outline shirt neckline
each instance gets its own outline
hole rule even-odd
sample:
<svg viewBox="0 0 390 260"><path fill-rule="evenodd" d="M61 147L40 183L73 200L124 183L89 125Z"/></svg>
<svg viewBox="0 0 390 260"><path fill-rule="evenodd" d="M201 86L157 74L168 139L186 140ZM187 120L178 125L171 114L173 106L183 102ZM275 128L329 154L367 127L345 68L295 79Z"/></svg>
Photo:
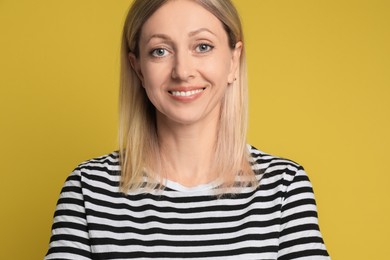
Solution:
<svg viewBox="0 0 390 260"><path fill-rule="evenodd" d="M216 180L215 180L211 182L194 186L188 187L190 186L185 186L177 182L167 179L166 180L165 178L164 183L166 187L175 191L184 192L188 193L210 191L220 185L220 181Z"/></svg>

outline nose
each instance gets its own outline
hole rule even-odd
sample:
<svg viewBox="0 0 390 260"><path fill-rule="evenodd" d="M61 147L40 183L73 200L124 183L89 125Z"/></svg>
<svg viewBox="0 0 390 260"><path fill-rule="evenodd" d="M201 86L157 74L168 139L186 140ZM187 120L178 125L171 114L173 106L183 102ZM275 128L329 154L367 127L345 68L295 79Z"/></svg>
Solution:
<svg viewBox="0 0 390 260"><path fill-rule="evenodd" d="M175 56L171 75L173 79L183 81L187 81L191 78L195 76L193 62L193 58L192 60L191 54L185 51L178 51Z"/></svg>

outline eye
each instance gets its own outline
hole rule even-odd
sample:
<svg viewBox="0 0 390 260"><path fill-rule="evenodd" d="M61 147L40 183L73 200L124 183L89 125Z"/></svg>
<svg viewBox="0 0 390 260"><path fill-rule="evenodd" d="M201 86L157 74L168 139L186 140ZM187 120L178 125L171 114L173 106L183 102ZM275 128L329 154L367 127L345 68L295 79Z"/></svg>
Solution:
<svg viewBox="0 0 390 260"><path fill-rule="evenodd" d="M211 51L211 50L215 47L209 44L202 43L196 46L196 51L202 53Z"/></svg>
<svg viewBox="0 0 390 260"><path fill-rule="evenodd" d="M166 49L162 48L156 48L158 49L154 49L151 51L151 55L155 57L163 57L167 55L168 53L168 51Z"/></svg>

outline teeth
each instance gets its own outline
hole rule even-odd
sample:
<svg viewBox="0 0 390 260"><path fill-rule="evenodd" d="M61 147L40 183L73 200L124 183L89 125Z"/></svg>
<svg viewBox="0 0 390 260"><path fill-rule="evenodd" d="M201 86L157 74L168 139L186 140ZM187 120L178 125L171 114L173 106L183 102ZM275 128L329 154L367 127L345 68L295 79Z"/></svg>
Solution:
<svg viewBox="0 0 390 260"><path fill-rule="evenodd" d="M170 93L174 96L190 96L201 92L205 89L196 89L198 90L184 91L171 91Z"/></svg>

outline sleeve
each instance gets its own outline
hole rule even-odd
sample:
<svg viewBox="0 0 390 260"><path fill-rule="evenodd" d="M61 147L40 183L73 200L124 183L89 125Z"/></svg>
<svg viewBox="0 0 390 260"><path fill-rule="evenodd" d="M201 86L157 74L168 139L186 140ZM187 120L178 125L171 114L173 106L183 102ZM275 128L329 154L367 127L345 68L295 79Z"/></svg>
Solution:
<svg viewBox="0 0 390 260"><path fill-rule="evenodd" d="M307 175L301 166L288 184L282 204L281 213L281 226L278 256L277 260L288 260L292 259L307 260L329 260L330 258L325 246L318 224L318 220L317 209L312 186Z"/></svg>
<svg viewBox="0 0 390 260"><path fill-rule="evenodd" d="M81 177L80 172L77 168L66 180L61 192L55 211L51 234L51 237L48 251L44 259L47 260L51 259L62 260L72 260L76 259L81 260L88 260L92 259L88 232L84 202L81 185Z"/></svg>

